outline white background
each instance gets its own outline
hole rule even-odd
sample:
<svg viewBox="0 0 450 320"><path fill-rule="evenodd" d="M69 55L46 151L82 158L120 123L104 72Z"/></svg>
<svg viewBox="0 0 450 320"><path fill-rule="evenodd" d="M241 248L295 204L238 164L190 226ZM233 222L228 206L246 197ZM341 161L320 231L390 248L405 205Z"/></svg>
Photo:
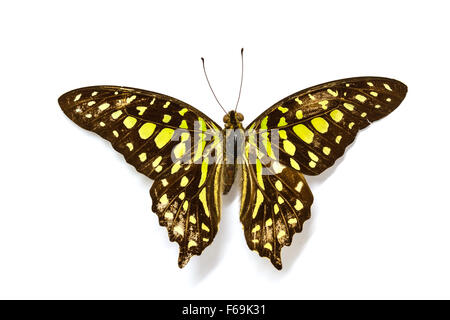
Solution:
<svg viewBox="0 0 450 320"><path fill-rule="evenodd" d="M169 298L297 299L304 298L450 298L450 240L448 126L449 115L449 7L447 1L271 1L28 1L2 2L0 25L1 150L0 183L0 298ZM372 75L396 78L409 86L408 95L398 110L361 133L343 158L318 178L307 177L315 198L311 219L306 223L304 232L295 236L292 246L282 249L283 268L281 272L247 248L239 219L239 191L236 184L230 195L224 198L221 228L213 244L181 270L177 266L178 245L168 241L166 230L158 225L148 192L152 182L139 174L101 138L76 126L60 110L56 99L64 92L83 86L103 84L126 85L168 94L190 103L221 123L223 114L214 101L203 76L200 57L205 56L210 78L218 96L229 110L236 101L239 83L241 46L245 48L245 79L240 108L248 123L276 101L294 92L315 84L346 77Z"/></svg>

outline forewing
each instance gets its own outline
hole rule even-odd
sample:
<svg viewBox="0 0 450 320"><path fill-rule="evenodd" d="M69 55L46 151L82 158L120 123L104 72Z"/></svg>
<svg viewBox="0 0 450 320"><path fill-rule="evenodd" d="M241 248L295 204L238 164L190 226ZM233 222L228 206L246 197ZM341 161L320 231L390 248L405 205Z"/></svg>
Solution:
<svg viewBox="0 0 450 320"><path fill-rule="evenodd" d="M249 128L261 132L268 130L260 150L270 157L277 158L283 164L308 175L317 175L332 165L344 153L347 146L353 142L358 131L366 127L372 122L380 119L392 112L403 100L407 92L407 87L402 83L393 79L373 77L361 77L334 81L319 85L296 93L280 101L266 111L250 124ZM271 143L278 139L279 143Z"/></svg>
<svg viewBox="0 0 450 320"><path fill-rule="evenodd" d="M206 160L211 153L217 154L213 147L221 147L219 128L210 118L186 103L165 95L137 89L112 86L96 86L78 89L68 92L59 98L59 104L66 115L78 125L88 130L95 132L110 142L117 151L123 154L127 162L133 165L137 170L155 181L151 189L153 203L152 210L157 213L160 223L168 228L170 241L178 241L180 247L179 266L184 266L193 254L200 254L205 247L211 243L216 233L220 217L221 178L221 166Z"/></svg>

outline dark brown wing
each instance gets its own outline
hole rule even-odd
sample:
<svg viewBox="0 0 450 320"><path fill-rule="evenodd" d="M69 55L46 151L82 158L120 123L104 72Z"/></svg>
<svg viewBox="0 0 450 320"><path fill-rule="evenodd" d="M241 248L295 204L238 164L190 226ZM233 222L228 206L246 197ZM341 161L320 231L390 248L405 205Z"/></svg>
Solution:
<svg viewBox="0 0 450 320"><path fill-rule="evenodd" d="M245 235L249 248L258 252L260 256L268 257L276 268L281 269L281 247L290 244L294 233L301 231L303 222L310 217L310 208L314 199L302 174L316 175L332 165L344 153L346 148L355 138L358 131L393 111L401 102L406 95L407 87L400 82L392 79L372 77L362 77L339 80L319 85L296 93L282 100L267 110L247 127L243 171L241 215Z"/></svg>
<svg viewBox="0 0 450 320"><path fill-rule="evenodd" d="M407 92L407 87L402 83L393 79L373 77L359 77L333 81L306 89L296 93L278 102L253 121L248 128L260 131L268 130L268 137L267 144L261 150L267 154L267 151L278 151L279 161L283 164L291 167L308 175L316 175L333 165L338 158L343 155L347 146L353 142L359 130L366 127L372 122L380 119L387 115L397 108L404 98ZM279 144L271 146L272 136L271 129L276 129L275 133L279 139Z"/></svg>
<svg viewBox="0 0 450 320"><path fill-rule="evenodd" d="M179 266L183 267L193 254L199 254L212 242L217 231L220 218L221 186L221 166L219 162L208 161L206 156L210 155L215 146L220 148L219 126L208 117L188 104L168 96L138 89L112 86L93 86L70 91L59 98L59 104L66 115L78 125L88 130L95 132L109 141L117 151L123 154L127 162L134 166L137 170L155 181L150 191L153 202L152 210L158 215L160 224L167 227L171 241L177 241L180 246Z"/></svg>

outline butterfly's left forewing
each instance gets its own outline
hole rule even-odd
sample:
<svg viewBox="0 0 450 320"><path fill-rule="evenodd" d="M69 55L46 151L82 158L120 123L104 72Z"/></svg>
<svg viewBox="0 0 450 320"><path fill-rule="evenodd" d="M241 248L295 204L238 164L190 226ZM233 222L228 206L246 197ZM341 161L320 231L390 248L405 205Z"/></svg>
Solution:
<svg viewBox="0 0 450 320"><path fill-rule="evenodd" d="M199 255L213 240L217 232L220 216L222 166L220 161L208 163L209 155L213 153L220 156L221 143L219 126L208 117L188 104L168 96L139 89L110 86L96 86L73 90L60 97L59 104L66 115L80 126L98 134L109 141L117 151L123 154L127 162L134 166L137 170L155 181L150 191L153 202L152 210L158 215L160 224L167 227L170 240L177 241L180 247L179 266L184 267L192 255Z"/></svg>

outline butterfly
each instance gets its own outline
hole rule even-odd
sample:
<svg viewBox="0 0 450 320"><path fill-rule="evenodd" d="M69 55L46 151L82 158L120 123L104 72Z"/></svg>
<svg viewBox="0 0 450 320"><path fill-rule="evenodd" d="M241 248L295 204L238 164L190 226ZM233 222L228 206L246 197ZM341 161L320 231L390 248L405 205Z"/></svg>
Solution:
<svg viewBox="0 0 450 320"><path fill-rule="evenodd" d="M176 241L179 245L178 266L183 268L193 255L200 255L213 241L219 227L222 194L226 194L233 184L237 171L241 172L241 201L240 218L248 248L269 259L277 269L282 269L281 248L290 245L294 234L301 232L303 224L309 217L313 196L303 175L317 175L333 165L336 160L343 155L347 146L353 142L359 130L386 116L399 106L407 92L407 86L396 80L378 77L356 77L328 82L295 93L274 104L244 128L242 124L244 116L235 110L229 111L224 117L224 129L202 112L187 103L163 94L134 88L114 86L92 86L73 90L62 95L58 101L64 113L80 127L96 133L110 142L137 171L154 180L150 193L152 200L152 210L157 214L160 225L167 228L170 241Z"/></svg>

